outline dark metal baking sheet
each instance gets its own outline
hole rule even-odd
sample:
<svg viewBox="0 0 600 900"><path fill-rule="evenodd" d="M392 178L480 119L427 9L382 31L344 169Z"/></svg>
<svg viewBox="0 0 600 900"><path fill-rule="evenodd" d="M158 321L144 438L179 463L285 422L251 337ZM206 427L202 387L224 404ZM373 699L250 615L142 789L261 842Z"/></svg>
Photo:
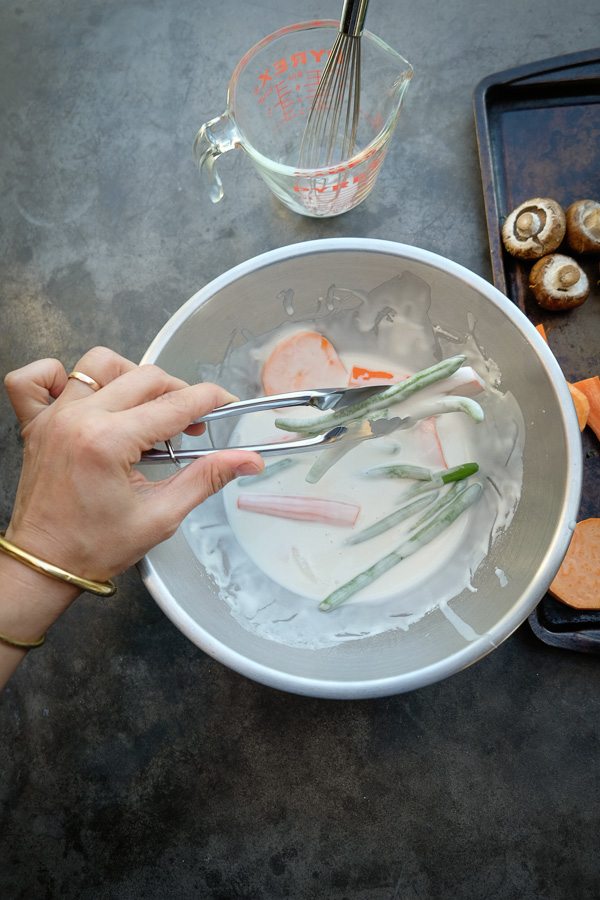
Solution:
<svg viewBox="0 0 600 900"><path fill-rule="evenodd" d="M554 197L564 208L579 198L600 199L600 48L525 65L489 76L477 85L474 94L474 108L494 283L496 287L516 303L535 325L544 324L548 341L568 381L574 382L600 373L600 278L598 257L578 257L591 282L590 297L579 309L554 314L539 307L527 286L531 262L519 261L505 252L501 239L502 222L518 204L534 196ZM575 623L571 610L547 595L529 619L534 633L548 644L589 652L600 652L600 613L587 613ZM600 516L600 443L589 427L583 431L584 479L579 519ZM574 255L561 246L561 251Z"/></svg>

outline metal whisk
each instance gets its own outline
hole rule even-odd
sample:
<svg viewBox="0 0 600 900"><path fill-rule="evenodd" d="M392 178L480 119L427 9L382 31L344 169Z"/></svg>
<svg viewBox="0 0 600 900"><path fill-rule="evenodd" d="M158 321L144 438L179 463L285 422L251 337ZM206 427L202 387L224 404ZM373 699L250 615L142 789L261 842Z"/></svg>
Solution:
<svg viewBox="0 0 600 900"><path fill-rule="evenodd" d="M361 38L369 0L345 0L338 34L323 70L311 105L299 153L299 167L304 168L315 168L332 165L350 157L354 152L359 119L361 76Z"/></svg>

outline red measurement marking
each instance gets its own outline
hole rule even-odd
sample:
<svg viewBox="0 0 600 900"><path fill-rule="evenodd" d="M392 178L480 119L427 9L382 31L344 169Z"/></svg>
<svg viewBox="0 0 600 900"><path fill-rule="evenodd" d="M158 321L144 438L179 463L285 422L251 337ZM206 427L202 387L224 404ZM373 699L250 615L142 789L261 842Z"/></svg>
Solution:
<svg viewBox="0 0 600 900"><path fill-rule="evenodd" d="M311 172L312 177L327 176L342 173L357 166L362 166L365 161L376 154L379 154L376 160L370 163L368 169L372 169L382 164L385 153L381 148L375 148L361 156L361 158L353 162L349 162L346 164L341 164L321 170ZM304 174L300 171L295 171L293 175L300 176ZM358 177L362 178L367 173L363 173Z"/></svg>
<svg viewBox="0 0 600 900"><path fill-rule="evenodd" d="M325 54L329 55L330 51L323 49L318 51L312 50L307 52L303 51L291 54L290 59L282 58L271 64L276 75L284 74L288 69L296 68L301 65L306 66L308 60L312 63L320 64L322 58ZM272 77L269 73L271 66L267 66L265 72L258 75L260 83L260 87L264 87L268 81L272 81Z"/></svg>
<svg viewBox="0 0 600 900"><path fill-rule="evenodd" d="M279 101L275 105L275 107L280 107L283 114L282 122L289 121L295 117L296 113L291 111L293 108L296 101L292 96L292 92L285 81L283 81L276 84L275 87Z"/></svg>
<svg viewBox="0 0 600 900"><path fill-rule="evenodd" d="M385 154L382 155L370 163L366 170L360 172L352 177L343 181L339 177L337 183L330 182L317 187L314 185L306 186L303 184L293 186L293 190L298 193L304 193L321 194L325 192L333 192L345 189L351 184L358 185L372 181L378 168L382 165ZM341 174L346 170L343 166L338 169L334 170L334 174ZM316 177L319 173L311 173L312 178ZM303 173L294 173L301 176Z"/></svg>
<svg viewBox="0 0 600 900"><path fill-rule="evenodd" d="M313 99L318 86L321 70L307 70L303 86L304 99L312 103Z"/></svg>
<svg viewBox="0 0 600 900"><path fill-rule="evenodd" d="M268 74L269 69L268 66L264 73L260 74L258 76L261 82L261 87L264 87L267 81L271 81L272 77Z"/></svg>

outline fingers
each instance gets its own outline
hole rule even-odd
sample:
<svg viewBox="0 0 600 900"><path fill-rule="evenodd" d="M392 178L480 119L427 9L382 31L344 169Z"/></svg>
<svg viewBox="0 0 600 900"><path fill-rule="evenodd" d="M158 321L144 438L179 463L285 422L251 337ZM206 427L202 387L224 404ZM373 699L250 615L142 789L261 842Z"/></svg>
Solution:
<svg viewBox="0 0 600 900"><path fill-rule="evenodd" d="M184 517L208 497L218 492L237 476L260 474L264 469L264 461L257 453L232 449L220 451L195 461L168 478L152 485L154 496L155 510L166 524L170 523L172 534Z"/></svg>
<svg viewBox="0 0 600 900"><path fill-rule="evenodd" d="M50 405L52 399L59 397L67 385L67 374L61 363L55 359L42 359L7 374L4 381L5 387L11 403L22 427L25 428L36 416Z"/></svg>
<svg viewBox="0 0 600 900"><path fill-rule="evenodd" d="M105 347L95 347L85 353L73 368L94 380L102 388L109 384L122 375L138 368L136 364ZM65 399L71 400L87 398L93 395L93 388L75 379L70 378L65 395Z"/></svg>
<svg viewBox="0 0 600 900"><path fill-rule="evenodd" d="M169 374L155 365L148 364L141 366L135 366L116 381L107 382L101 393L98 393L98 403L103 409L113 412L127 410L155 399L166 393L189 387L186 382Z"/></svg>
<svg viewBox="0 0 600 900"><path fill-rule="evenodd" d="M96 347L86 353L78 362L73 371L83 377L75 376L69 379L68 388L65 398L69 400L89 398L95 393L102 391L95 405L109 412L129 409L157 397L166 392L187 387L187 383L166 373L157 366L149 365L140 366L104 347ZM199 425L191 434L202 434L204 429ZM86 384L87 377L96 384Z"/></svg>
<svg viewBox="0 0 600 900"><path fill-rule="evenodd" d="M206 382L199 384L170 390L140 404L116 414L117 418L115 424L130 436L139 438L142 449L146 449L158 441L164 441L184 430L194 434L203 433L200 426L189 426L193 421L218 406L231 402L234 398L228 391L214 384ZM162 373L162 384L169 384L170 376Z"/></svg>
<svg viewBox="0 0 600 900"><path fill-rule="evenodd" d="M191 424L188 428L184 429L184 434L191 436L200 436L205 433L206 429L206 423L198 423L196 424Z"/></svg>
<svg viewBox="0 0 600 900"><path fill-rule="evenodd" d="M114 424L141 449L146 449L158 441L163 441L182 431L195 435L203 434L205 428L204 424L193 425L194 420L218 406L237 399L232 394L212 384L203 384L191 386L154 365L139 366L106 347L95 347L82 356L73 369L94 380L101 387L95 392L92 386L74 378L68 380L65 370L58 360L42 360L6 375L6 388L16 413L24 427L54 400L60 397L61 404L87 399L86 407L122 414L122 418Z"/></svg>
<svg viewBox="0 0 600 900"><path fill-rule="evenodd" d="M136 430L142 422L146 425L143 437L146 446L151 446L154 442L168 439L181 430L196 436L204 433L205 425L190 425L193 420L210 411L217 405L222 405L237 399L234 395L213 385L197 385L193 387L200 392L175 397L190 387L186 382L169 374L157 366L149 364L139 366L105 347L95 347L84 355L76 364L75 370L93 379L101 387L98 391L74 378L69 380L64 396L66 400L92 398L95 406L109 412L127 411L130 423ZM132 417L131 412L139 407L144 409L140 414ZM154 434L156 425L160 425L160 434ZM164 402L164 398L171 396L171 401Z"/></svg>
<svg viewBox="0 0 600 900"><path fill-rule="evenodd" d="M190 424L216 407L234 401L236 397L224 389L208 382L191 386L154 365L139 366L105 347L95 347L82 356L74 370L88 376L101 386L97 392L87 384L74 378L68 380L66 371L59 361L50 359L38 361L8 374L5 380L6 390L23 428L50 405L52 399L61 398L61 404L84 399L89 401L86 406L116 413L118 418L110 428L132 441L131 451L147 449L157 442L167 440L183 430L192 435L201 435L205 429L204 424Z"/></svg>

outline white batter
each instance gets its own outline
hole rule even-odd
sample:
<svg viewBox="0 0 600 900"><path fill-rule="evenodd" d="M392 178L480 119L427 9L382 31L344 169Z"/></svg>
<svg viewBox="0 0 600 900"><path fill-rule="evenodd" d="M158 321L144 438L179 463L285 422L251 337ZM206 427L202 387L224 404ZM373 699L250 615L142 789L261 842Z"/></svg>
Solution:
<svg viewBox="0 0 600 900"><path fill-rule="evenodd" d="M435 420L447 466L477 461L481 471L471 478L484 486L482 497L443 534L330 613L319 612L318 601L403 542L413 519L363 544L348 546L345 538L397 508L399 495L412 481L364 478L365 469L402 462L440 469L439 446L418 427L356 446L316 484L306 483L305 476L317 454L294 454L294 466L267 480L246 485L239 479L193 512L183 524L188 541L217 584L222 598L238 622L259 635L292 646L316 649L401 627L405 629L437 605L446 611L446 603L471 585L471 578L484 559L492 542L509 525L519 500L522 476L523 420L513 397L499 392L500 374L491 361L484 359L470 334L460 347L453 336L441 355L467 354L467 361L484 381L487 389L475 398L485 410L485 422L476 425L463 413L450 413ZM402 305L383 336L377 333L374 340L357 314L327 328L312 327L330 339L349 369L355 366L412 373L436 362L432 349L445 343L445 336L436 334L428 319L402 321ZM326 526L310 522L294 522L237 509L239 491L310 495L344 500L361 506L354 528ZM268 342L252 340L235 351L230 370L250 385L246 390L226 379L226 371L201 373L243 396L257 395L261 365L274 345L294 331L307 330L305 321L301 327L279 329ZM232 434L232 419L212 428L214 443L247 444L285 437L273 425L274 413L241 416ZM358 345L403 348L403 357L359 352ZM403 406L419 402L419 395L390 411L401 415ZM304 408L295 414L305 419L307 412Z"/></svg>
<svg viewBox="0 0 600 900"><path fill-rule="evenodd" d="M414 428L364 442L354 447L315 484L307 483L306 476L319 453L305 453L292 455L293 465L279 475L245 485L242 479L229 485L225 492L225 504L228 520L239 542L256 564L275 582L306 597L321 601L332 591L397 547L421 513L376 538L348 547L347 538L398 508L400 496L414 481L365 476L367 469L403 462L440 470L445 466L444 455L449 466L470 461L464 413L452 413L450 427L444 427L443 456L432 432L418 423ZM286 494L341 500L360 506L358 518L353 528L282 519L237 509L238 495L248 493ZM460 520L423 553L407 559L398 570L392 570L348 602L359 602L396 593L400 584L403 591L415 588L423 579L423 556L429 560L429 569L444 567L457 551L466 521ZM241 417L230 441L237 446L258 443L268 434L280 440L287 436L272 424L280 413L269 411ZM409 405L414 409L415 404L408 401L391 409L390 415L403 415ZM354 358L355 364L368 368L374 366L374 360ZM293 412L291 417L306 418L307 410ZM379 360L379 368L385 368L389 361Z"/></svg>

